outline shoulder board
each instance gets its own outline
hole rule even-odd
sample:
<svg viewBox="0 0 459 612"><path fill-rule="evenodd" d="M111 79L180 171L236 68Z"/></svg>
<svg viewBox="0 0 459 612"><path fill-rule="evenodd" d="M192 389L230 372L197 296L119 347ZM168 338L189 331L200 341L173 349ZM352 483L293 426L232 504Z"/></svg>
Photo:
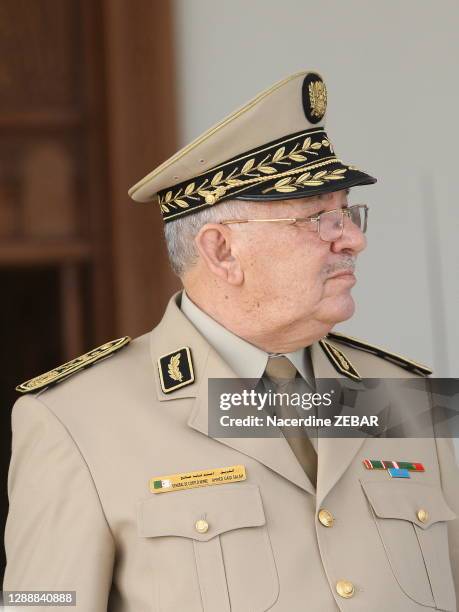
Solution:
<svg viewBox="0 0 459 612"><path fill-rule="evenodd" d="M34 392L46 387L56 384L67 378L75 373L92 365L98 361L116 352L128 344L131 340L130 336L126 336L106 343L74 359L47 372L18 385L15 390L23 394Z"/></svg>
<svg viewBox="0 0 459 612"><path fill-rule="evenodd" d="M344 344L373 354L385 360L390 361L403 368L421 376L427 376L432 374L432 370L424 365L406 358L397 354L388 351L382 348L365 342L350 336L345 335L337 332L330 332L327 336L328 339L337 341Z"/></svg>

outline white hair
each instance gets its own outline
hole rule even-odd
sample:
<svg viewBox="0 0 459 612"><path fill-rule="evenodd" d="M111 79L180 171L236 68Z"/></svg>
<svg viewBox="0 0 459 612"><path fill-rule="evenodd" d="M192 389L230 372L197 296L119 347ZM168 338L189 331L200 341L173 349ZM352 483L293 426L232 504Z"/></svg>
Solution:
<svg viewBox="0 0 459 612"><path fill-rule="evenodd" d="M164 224L165 239L171 266L177 276L182 277L187 270L197 262L198 252L194 241L199 231L207 223L219 223L226 219L242 218L253 212L253 201L228 200L211 207L207 207L201 211L187 215Z"/></svg>

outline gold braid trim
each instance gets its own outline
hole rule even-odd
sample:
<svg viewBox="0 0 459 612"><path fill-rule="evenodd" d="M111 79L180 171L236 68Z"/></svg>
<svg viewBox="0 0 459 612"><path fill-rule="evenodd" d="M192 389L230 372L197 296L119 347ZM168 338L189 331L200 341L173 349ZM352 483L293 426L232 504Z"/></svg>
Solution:
<svg viewBox="0 0 459 612"><path fill-rule="evenodd" d="M330 173L323 171L318 173L312 177L310 172L304 173L305 168L312 169L318 168L333 163L341 163L341 159L333 158L308 166L303 166L269 176L263 176L251 179L243 180L236 179L232 181L230 187L246 187L252 184L259 184L276 179L280 179L274 186L263 191L263 193L273 190L283 193L295 191L298 188L292 185L303 186L315 186L324 184L324 180L337 180L343 178L342 174L346 173L346 169L338 169ZM205 197L206 203L212 205L214 204L229 191L229 187L226 188L222 186L211 191L201 192ZM292 183L293 179L286 178L303 173L297 180Z"/></svg>
<svg viewBox="0 0 459 612"><path fill-rule="evenodd" d="M334 156L313 165L303 164L299 167L282 172L275 165L290 165L294 162L307 161L308 156L319 155L318 151L323 148L328 148L333 156L333 148L327 137L323 135L320 140L313 142L311 136L306 137L301 145L297 142L291 150L287 151L285 146L281 146L272 154L267 154L260 162L256 163L256 157L252 157L246 161L239 172L236 166L224 179L224 170L219 170L210 181L206 178L197 186L195 181L188 184L184 189L180 188L175 194L170 189L164 196L160 194L158 199L162 212L166 214L177 208L186 209L190 207L188 200L199 200L203 197L206 205L213 205L230 191L253 184L259 184L277 178L281 178L300 173L307 167L312 169L327 164L340 161ZM324 173L320 176L303 178L301 183L290 181L284 184L279 185L280 189L274 188L279 192L284 193L295 191L295 185L322 185L325 180L337 180L342 177L335 173Z"/></svg>
<svg viewBox="0 0 459 612"><path fill-rule="evenodd" d="M309 185L323 185L325 181L344 179L344 173L347 172L347 168L338 168L340 174L337 174L337 170L329 173L325 173L321 181L318 177L313 182L303 183L300 186ZM257 181L260 183L271 179L294 175L305 171L305 165L300 168L296 168L295 170L290 170L281 173L275 176L263 177L263 181ZM307 167L312 170L333 163L342 163L340 159L335 157L333 158ZM296 191L296 187L287 190L282 188L282 184L280 187L272 188L281 193L286 193ZM184 214L185 211L181 211L173 215L169 215L166 217L166 221L179 217ZM246 185L256 181L240 181L244 186L244 188L233 192L231 195L236 195L245 188ZM197 206L193 206L193 210L198 210L204 206L209 206L208 202L203 202ZM263 193L266 193L270 189L266 189ZM214 205L217 201L219 200L215 200ZM298 183L293 183L294 185Z"/></svg>
<svg viewBox="0 0 459 612"><path fill-rule="evenodd" d="M346 172L347 168L338 169L329 173L325 172L320 172L312 176L310 180L306 180L306 173L304 173L306 166L280 173L275 176L265 177L261 177L261 180L253 180L241 181L243 188L231 193L235 195L244 189L248 184L261 183L276 178L280 179L274 187L266 189L263 194L273 189L282 193L286 193L296 191L298 187L308 185L322 185L326 181L343 179ZM332 158L306 167L310 170L334 163L342 163L340 159L336 158ZM288 177L303 173L298 180L292 183L278 184L287 179L281 177ZM166 220L168 221L184 214L185 211L181 211L175 214L167 216ZM193 207L193 210L197 210L205 206L210 204L205 201L198 205ZM218 201L217 199L212 203L214 204ZM224 196L220 195L218 199ZM300 180L305 181L300 183ZM163 205L160 206L163 210Z"/></svg>

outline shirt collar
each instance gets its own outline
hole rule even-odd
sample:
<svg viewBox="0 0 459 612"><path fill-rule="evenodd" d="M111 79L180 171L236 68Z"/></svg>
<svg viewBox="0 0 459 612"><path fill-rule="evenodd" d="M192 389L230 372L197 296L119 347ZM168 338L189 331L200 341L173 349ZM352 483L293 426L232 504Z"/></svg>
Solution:
<svg viewBox="0 0 459 612"><path fill-rule="evenodd" d="M183 289L181 303L181 310L194 326L231 368L239 378L249 378L260 379L265 370L268 358L272 355L257 347L233 333L213 319L191 301ZM307 348L301 348L296 351L284 354L291 361L303 378L310 386L314 387L314 378L310 354Z"/></svg>

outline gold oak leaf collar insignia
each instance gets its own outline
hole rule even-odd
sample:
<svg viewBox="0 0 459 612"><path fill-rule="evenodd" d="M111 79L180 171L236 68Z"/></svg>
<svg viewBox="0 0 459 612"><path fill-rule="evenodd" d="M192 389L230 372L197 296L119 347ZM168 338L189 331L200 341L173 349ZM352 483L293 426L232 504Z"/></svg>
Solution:
<svg viewBox="0 0 459 612"><path fill-rule="evenodd" d="M182 387L193 383L195 379L192 361L191 352L188 347L183 347L163 356L158 359L158 366L161 388L164 393L169 393Z"/></svg>
<svg viewBox="0 0 459 612"><path fill-rule="evenodd" d="M337 347L323 339L318 342L319 343L327 357L337 371L349 378L354 380L361 381L362 379L359 373L349 360Z"/></svg>
<svg viewBox="0 0 459 612"><path fill-rule="evenodd" d="M29 393L36 392L46 387L49 387L62 381L79 371L91 366L100 360L118 351L127 345L132 340L128 335L108 342L70 361L34 378L22 383L16 387L16 391L24 394Z"/></svg>

